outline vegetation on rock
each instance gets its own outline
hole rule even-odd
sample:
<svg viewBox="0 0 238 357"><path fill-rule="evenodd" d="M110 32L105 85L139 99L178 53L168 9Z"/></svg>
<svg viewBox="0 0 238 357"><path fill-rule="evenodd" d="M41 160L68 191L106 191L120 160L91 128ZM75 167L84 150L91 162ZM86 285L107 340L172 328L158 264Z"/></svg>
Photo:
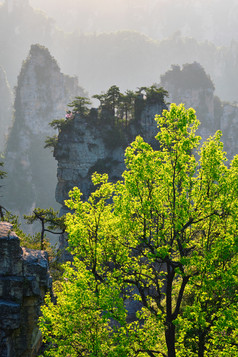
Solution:
<svg viewBox="0 0 238 357"><path fill-rule="evenodd" d="M183 65L181 69L179 65L172 65L172 68L165 73L165 74L161 76L161 81L163 85L167 82L171 82L173 85L182 90L193 89L201 89L199 88L215 90L214 85L210 77L206 73L203 67L199 63L196 62L189 64L188 63Z"/></svg>
<svg viewBox="0 0 238 357"><path fill-rule="evenodd" d="M0 179L3 179L5 177L6 173L4 171L0 170ZM3 165L3 162L0 162L0 167L4 166Z"/></svg>
<svg viewBox="0 0 238 357"><path fill-rule="evenodd" d="M126 130L130 122L134 122L138 123L141 117L141 114L146 104L165 104L165 99L168 95L168 91L154 84L149 87L141 87L135 92L128 90L124 93L121 93L119 87L115 85L111 86L106 93L96 94L92 97L98 99L100 103L99 107L88 109L92 102L86 97L76 97L74 101L67 105L72 108L72 113L69 109L65 116L65 118L53 120L49 125L60 132L68 125L69 125L78 113L81 119L85 119L89 125L93 123L93 125L98 126L103 125L104 130L102 134L104 139L105 145L109 148L114 149L121 146L125 146L126 142L125 137ZM49 147L56 148L58 142L57 135L50 137L48 136L45 141L45 148Z"/></svg>

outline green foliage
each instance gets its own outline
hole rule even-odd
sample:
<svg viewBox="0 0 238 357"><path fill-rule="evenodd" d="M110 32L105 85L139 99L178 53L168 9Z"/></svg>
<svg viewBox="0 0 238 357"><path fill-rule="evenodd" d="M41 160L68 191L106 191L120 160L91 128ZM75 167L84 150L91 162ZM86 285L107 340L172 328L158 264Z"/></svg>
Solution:
<svg viewBox="0 0 238 357"><path fill-rule="evenodd" d="M153 86L147 87L141 87L138 89L138 93L140 93L144 92L146 96L146 99L149 104L154 104L160 102L158 103L163 103L165 104L164 98L167 97L168 97L168 91L161 87L159 87L155 84L151 85Z"/></svg>
<svg viewBox="0 0 238 357"><path fill-rule="evenodd" d="M73 112L75 113L79 113L79 114L84 116L88 114L89 113L89 109L88 106L91 105L91 101L88 98L79 96L74 98L76 99L72 102L68 104L68 106L73 108Z"/></svg>
<svg viewBox="0 0 238 357"><path fill-rule="evenodd" d="M5 211L4 218L3 220L12 224L14 232L16 233L20 240L20 245L27 248L40 250L41 248L40 237L40 233L36 233L32 235L31 234L27 234L21 229L21 225L19 221L19 217L6 210ZM45 245L44 249L48 252L50 256L53 256L53 249L50 245L49 241L45 236Z"/></svg>
<svg viewBox="0 0 238 357"><path fill-rule="evenodd" d="M44 148L53 148L53 151L56 147L58 142L58 135L55 135L51 137L47 136L45 140L45 143Z"/></svg>
<svg viewBox="0 0 238 357"><path fill-rule="evenodd" d="M5 176L6 178L6 172L5 172L1 170L0 171L0 180L4 178ZM2 161L1 163L0 161L0 167L4 166L3 165ZM1 184L0 187L1 189Z"/></svg>
<svg viewBox="0 0 238 357"><path fill-rule="evenodd" d="M108 148L113 150L119 147L125 147L127 143L126 137L128 125L131 121L139 121L141 117L142 112L146 105L154 104L158 103L162 105L165 104L164 98L168 96L168 92L155 84L150 87L141 87L136 93L128 89L124 94L120 92L119 87L115 85L111 86L106 93L96 94L92 97L101 101L98 109L92 107L90 111L88 107L92 102L87 97L75 97L75 99L72 103L68 104L69 107L73 107L73 112L67 111L65 118L53 120L49 125L60 132L73 122L71 121L77 113L87 120L88 125L101 127L103 123L102 133L105 144ZM51 137L47 136L44 148L56 148L58 143L58 134Z"/></svg>
<svg viewBox="0 0 238 357"><path fill-rule="evenodd" d="M72 112L70 111L68 111L65 117L65 118L58 119L54 119L53 121L49 123L50 126L56 130L60 131L59 132L69 124L71 120L74 116ZM53 150L55 149L58 143L58 135L53 135L52 137L48 136L47 136L45 140L45 144L44 148L53 148Z"/></svg>
<svg viewBox="0 0 238 357"><path fill-rule="evenodd" d="M115 184L109 183L107 175L94 174L91 179L96 187L87 202L82 202L79 188L74 188L66 204L74 213L68 214L66 220L70 247L75 259L72 266L66 266L65 281L58 292L58 305L53 305L47 297L47 305L42 308L41 328L45 339L50 345L46 355L83 356L154 356L159 355L171 357L180 356L223 356L228 355L237 356L237 277L238 181L238 155L233 160L229 168L225 164L225 155L219 131L199 148L200 137L196 136L196 130L199 124L194 110L172 104L170 111L164 111L162 116L156 116L159 131L156 137L162 150L156 151L139 136L126 150L126 169L121 180ZM139 304L136 320L130 316L127 307L133 300Z"/></svg>
<svg viewBox="0 0 238 357"><path fill-rule="evenodd" d="M60 118L62 119L56 119L49 123L49 124L52 128L60 130L65 126L67 122L65 118Z"/></svg>
<svg viewBox="0 0 238 357"><path fill-rule="evenodd" d="M161 87L159 87L155 84L150 87L141 87L135 92L128 90L124 94L120 92L119 87L115 85L111 86L107 92L99 95L92 96L100 101L99 111L100 115L99 114L100 119L104 120L106 119L112 122L114 126L119 123L120 127L127 126L129 121L135 119L139 120L142 111L146 104L156 104L154 103L165 104L164 97L168 96L168 92ZM142 91L145 95L143 97Z"/></svg>
<svg viewBox="0 0 238 357"><path fill-rule="evenodd" d="M5 172L1 170L0 171L0 179L2 179L6 176L6 172ZM1 163L0 161L0 167L4 166L3 165L2 161Z"/></svg>
<svg viewBox="0 0 238 357"><path fill-rule="evenodd" d="M107 175L94 174L92 179L97 191L92 193L87 202L81 200L81 191L76 187L71 193L67 205L75 213L67 215L67 228L71 250L75 259L72 267L66 266L65 280L58 294L58 305L53 306L48 299L43 311L41 326L45 340L51 343L49 354L93 356L154 356L159 354L165 356L214 356L237 355L237 280L238 178L238 155L234 159L229 168L225 164L225 157L219 131L199 148L199 138L195 133L199 123L193 110L172 104L170 111L164 111L162 117L156 117L160 131L155 138L160 141L161 151L155 151L139 136L126 150L126 169L122 180L113 185L107 181ZM129 322L127 306L132 299L142 304L137 314L137 321Z"/></svg>

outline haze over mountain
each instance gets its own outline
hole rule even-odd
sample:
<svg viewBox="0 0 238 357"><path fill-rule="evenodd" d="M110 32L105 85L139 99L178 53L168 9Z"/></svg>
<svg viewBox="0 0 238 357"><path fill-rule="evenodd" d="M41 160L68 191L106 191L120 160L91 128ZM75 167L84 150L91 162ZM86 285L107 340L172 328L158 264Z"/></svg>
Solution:
<svg viewBox="0 0 238 357"><path fill-rule="evenodd" d="M236 19L238 0L228 0L225 4L218 0L182 1L162 0L142 2L142 0L87 1L77 0L62 1L28 0L5 0L0 7L0 41L1 45L0 64L6 72L8 80L12 87L16 85L22 62L26 57L32 44L37 43L46 46L57 60L63 72L73 76L78 76L80 85L84 87L91 95L106 90L110 85L117 84L123 90L153 83L159 81L159 77L174 64L182 65L196 61L201 64L210 75L218 94L223 100L236 101L238 89L238 45L236 41L236 37L238 26Z"/></svg>
<svg viewBox="0 0 238 357"><path fill-rule="evenodd" d="M87 93L91 96L106 91L110 86L117 85L123 93L128 89L136 91L138 87L151 85L160 82L160 77L174 65L182 66L196 62L205 70L215 88L214 97L218 96L220 101L237 102L238 84L238 43L236 37L238 26L236 15L238 11L238 0L227 0L226 4L219 0L201 1L143 0L87 0L50 1L42 0L1 0L0 5L0 66L4 75L4 83L10 83L9 94L15 86L19 87L20 74L32 45L43 46L58 63L61 73L78 79L78 83L82 90L74 94ZM38 119L39 127L44 122L47 129L41 137L41 152L44 157L44 139L48 132L48 122L56 118L54 109L57 101L53 99L46 117L44 110L45 97L43 95L37 114L34 114L34 120ZM44 95L52 87L57 94L60 90L49 76L40 76ZM29 75L25 83L29 93L41 96L36 86L27 86L32 82ZM31 95L26 95L21 109L31 107L32 103ZM4 132L12 125L11 116L4 115ZM26 117L19 111L20 107L15 105L15 118L22 118L22 124ZM62 97L60 109L68 105L68 96ZM7 109L3 95L0 99L0 108ZM57 110L58 119L65 115L64 108L61 115ZM182 88L178 89L179 95L183 98ZM17 174L10 178L9 172L9 179L14 180ZM15 135L19 139L18 128ZM19 145L27 139L19 140ZM53 169L52 176L57 174ZM5 147L1 141L1 148ZM231 111L235 110L232 106Z"/></svg>
<svg viewBox="0 0 238 357"><path fill-rule="evenodd" d="M183 36L190 36L200 41L208 40L213 42L218 45L225 45L229 44L231 40L236 40L236 36L238 28L237 18L238 6L237 0L222 1L218 0L181 0L177 1L171 0L150 0L146 1L142 0L70 0L66 1L52 0L30 0L30 4L35 8L39 8L55 20L56 25L65 31L95 32L95 33L116 31L125 29L138 31L156 40L161 40L166 37L170 37L175 31L180 31Z"/></svg>
<svg viewBox="0 0 238 357"><path fill-rule="evenodd" d="M194 108L201 123L198 133L204 139L222 129L222 138L228 161L238 152L238 0L79 0L0 0L0 178L8 173L0 183L0 215L6 209L17 215L22 223L24 214L31 214L36 207L60 209L60 215L66 212L65 200L73 187L78 186L86 199L92 190L91 176L93 172L108 173L110 182L120 180L125 167L124 153L127 146L140 134L155 150L162 144L154 138L158 130L154 117L173 102ZM120 182L118 194L126 193L127 197L120 207L115 205L118 213L124 204L123 218L108 215L112 222L101 230L94 210L93 223L89 223L90 250L86 247L86 252L98 251L98 240L105 241L104 232L109 232L108 238L113 242L109 251L102 248L103 275L109 268L109 279L96 275L97 253L92 260L92 272L101 291L112 291L113 295L102 295L102 315L97 308L92 320L98 331L98 315L111 322L109 329L116 327L113 316L118 316L126 335L122 342L127 342L130 330L138 350L131 353L150 353L145 349L156 336L151 334L148 342L135 335L143 320L149 329L154 328L158 339L157 347L163 346L158 333L162 325L154 323L155 319L145 320L144 310L137 325L134 313L139 311L127 291L135 296L137 290L126 287L117 295L115 288L119 271L113 277L111 266L125 261L122 274L130 274L129 285L132 277L146 307L150 304L157 320L165 321L165 339L169 342L174 326L172 316L177 316L180 308L188 313L184 326L182 320L177 319L182 338L194 352L194 337L199 336L199 353L205 353L205 339L208 346L218 341L218 353L232 352L237 346L233 332L233 314L236 310L231 292L232 281L227 267L234 257L235 237L236 225L232 199L234 191L228 192L235 180L229 178L217 155L209 154L209 162L199 174L197 183L193 179L195 164L187 158L196 139L192 137L190 142L185 139L182 152L179 148L171 159L174 173L166 165L166 158L171 152L167 151L164 157L156 155L142 144L143 153L132 164L132 181L128 172L125 192ZM35 325L37 321L34 311L39 311L38 294L44 291L35 283L40 280L48 289L49 275L40 276L35 257L27 253L28 264L24 265L24 256L19 253L19 241L16 250L5 248L17 238L11 235L8 224L0 233L3 248L1 252L2 270L0 277L0 356L16 357L34 355L41 338ZM208 267L206 288L201 288L202 298L186 310L186 303L199 295L193 291L193 285L189 285L184 305L182 298L187 282L203 282L205 263ZM166 179L161 186L166 192L166 202L160 199L152 174L158 174L153 167L160 168L158 183L163 175ZM113 260L120 248L117 242L133 224L135 228L134 233L129 230L129 239L122 247L121 261ZM105 206L108 195L104 190L105 195L99 203L94 195L92 209L101 206L100 218L112 209ZM124 321L122 303L118 307L110 297L125 297L130 319ZM134 263L137 254L141 260L134 275L123 256L125 252ZM136 278L146 266L145 257L151 264L148 272L148 283ZM98 295L92 297L83 308L87 313L98 301ZM28 233L40 230L39 226L30 227L23 224L23 230ZM41 251L37 258L47 272L48 268ZM195 266L186 263L198 261L204 254L210 258ZM92 108L88 97L97 94L95 101L98 108ZM66 244L65 237L56 235L63 249ZM133 321L132 329L125 329L125 321ZM109 353L120 353L111 343ZM169 303L161 301L166 289ZM205 321L201 330L197 323L201 317ZM214 331L217 339L209 340L209 333ZM136 186L140 194L129 196ZM190 315L197 317L191 319L191 330L187 329ZM174 243L179 249L170 257L169 253L173 251ZM30 341L29 353L23 353L27 346L26 341ZM157 157L159 166L153 164L151 158ZM182 274L172 282L179 268ZM175 185L178 189L178 198L175 203ZM145 160L141 167L141 157L147 152ZM178 292L177 302L170 297ZM108 290L108 282L113 282L112 290ZM70 300L68 312L74 311ZM19 316L26 320L18 325ZM185 167L179 164L187 157ZM216 279L216 290L210 289ZM226 325L222 320L232 316ZM226 339L233 350L227 350ZM179 205L190 207L180 211ZM101 280L106 281L107 285L104 290ZM91 317L85 320L88 329ZM185 176L185 191L181 186ZM189 205L183 203L189 195ZM165 320L163 310L169 311ZM162 246L158 240L160 229ZM181 160L173 159L179 153ZM164 285L163 276L169 277ZM15 340L17 348L10 346ZM84 226L74 228L84 231ZM127 248L132 241L132 251ZM107 260L106 255L112 256L112 260ZM158 272L151 278L151 271ZM223 288L223 276L227 285ZM166 220L173 222L166 226ZM151 199L155 191L156 199ZM126 216L127 221L120 226ZM110 309L105 305L110 301ZM156 239L152 241L153 231ZM214 249L211 243L214 237Z"/></svg>

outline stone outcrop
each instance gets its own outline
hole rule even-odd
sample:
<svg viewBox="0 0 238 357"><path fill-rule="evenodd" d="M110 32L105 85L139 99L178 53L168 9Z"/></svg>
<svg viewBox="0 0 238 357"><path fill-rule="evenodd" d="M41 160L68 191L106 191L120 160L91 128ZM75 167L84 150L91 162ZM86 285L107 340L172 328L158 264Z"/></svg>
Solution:
<svg viewBox="0 0 238 357"><path fill-rule="evenodd" d="M110 181L114 182L121 179L121 174L125 170L124 157L125 148L134 140L137 135L141 135L145 141L151 144L155 147L159 144L154 138L157 132L157 125L154 119L155 114L161 114L163 110L167 108L163 102L159 102L148 105L146 103L138 121L131 121L127 127L121 128L115 128L112 123L98 119L86 119L77 114L59 133L57 146L54 151L54 155L58 163L57 175L58 181L56 189L56 201L61 204L61 215L68 211L63 202L68 198L68 192L75 186L79 187L83 194L83 199L87 199L93 188L91 181L91 175L96 171L99 173L108 173ZM60 248L65 247L65 237L61 235L60 242ZM62 258L68 259L68 255Z"/></svg>
<svg viewBox="0 0 238 357"><path fill-rule="evenodd" d="M11 124L12 116L12 108L13 96L7 79L5 71L0 67L0 153L3 152L6 141L6 138L8 130Z"/></svg>
<svg viewBox="0 0 238 357"><path fill-rule="evenodd" d="M115 181L121 178L121 175L125 168L124 159L124 152L126 147L134 140L137 135L143 136L144 140L154 146L157 142L154 138L157 132L157 125L154 119L155 114L161 114L163 109L167 108L165 104L161 103L156 103L152 105L146 105L138 122L134 121L121 131L114 128L112 124L105 123L99 120L86 120L78 114L69 122L59 134L58 139L58 143L54 151L54 155L58 163L57 175L58 181L56 191L56 199L59 204L64 205L64 200L68 198L68 193L74 186L78 186L84 194L84 200L88 197L92 189L91 182L91 176L93 172L108 173L110 180Z"/></svg>
<svg viewBox="0 0 238 357"><path fill-rule="evenodd" d="M83 89L78 86L77 79L63 74L54 58L50 54L47 48L39 45L32 45L29 55L23 65L19 76L18 81L14 106L15 116L13 125L9 134L6 150L5 169L7 173L7 178L5 182L4 199L4 205L10 210L19 215L31 213L35 207L40 207L45 208L50 207L57 208L54 195L56 183L56 163L49 149L44 149L45 141L46 137L54 134L54 130L48 125L53 119L60 118L65 111L66 104L73 100L76 95L84 95Z"/></svg>
<svg viewBox="0 0 238 357"><path fill-rule="evenodd" d="M195 62L191 64L186 64L181 68L178 66L174 66L162 76L160 85L164 87L169 92L169 102L178 104L182 102L187 107L193 107L196 111L197 116L201 123L198 130L198 134L201 136L203 141L213 134L218 130L222 130L223 133L222 140L224 144L224 148L227 153L228 159L232 159L234 155L238 153L238 108L237 104L232 104L223 102L214 94L215 89L210 77L206 73L203 68L199 63Z"/></svg>
<svg viewBox="0 0 238 357"><path fill-rule="evenodd" d="M51 280L48 269L48 259L47 252L28 249L20 247L20 241L16 234L12 231L12 225L5 222L0 222L0 324L0 357L23 357L36 356L41 344L41 334L38 328L37 323L40 312L40 307L43 302L45 294L51 287Z"/></svg>

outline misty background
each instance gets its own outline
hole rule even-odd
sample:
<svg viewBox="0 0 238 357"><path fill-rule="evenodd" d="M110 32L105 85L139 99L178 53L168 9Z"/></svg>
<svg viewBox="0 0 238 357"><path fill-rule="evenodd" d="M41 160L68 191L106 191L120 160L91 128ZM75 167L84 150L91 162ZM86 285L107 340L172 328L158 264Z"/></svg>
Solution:
<svg viewBox="0 0 238 357"><path fill-rule="evenodd" d="M56 184L56 164L51 151L43 148L46 135L53 135L48 126L50 121L64 117L67 104L77 95L92 95L107 91L110 86L117 85L121 91L134 90L142 86L150 86L155 83L164 84L180 93L176 98L184 94L184 88L179 88L181 80L175 85L175 73L180 78L180 67L196 62L201 67L190 67L204 71L211 82L209 92L212 100L202 109L204 118L215 110L214 118L236 118L238 97L238 0L208 0L66 0L0 0L0 152L8 175L4 189L3 201L10 210L16 208L17 214L29 213L37 206L58 208L54 195ZM27 194L21 189L27 181ZM224 102L232 103L232 107L224 107ZM36 133L38 127L42 134ZM222 108L226 109L225 115Z"/></svg>
<svg viewBox="0 0 238 357"><path fill-rule="evenodd" d="M209 74L214 82L217 94L225 100L230 101L235 101L238 90L238 70L237 66L238 50L237 38L238 30L238 1L204 0L146 0L70 0L66 1L50 0L2 0L0 10L0 64L6 72L8 81L13 88L16 84L23 60L27 57L31 44L38 43L47 47L56 59L62 71L67 74L77 76L80 84L92 95L105 90L111 85L116 84L124 90L158 82L161 74L168 70L172 64L179 64L199 62Z"/></svg>

